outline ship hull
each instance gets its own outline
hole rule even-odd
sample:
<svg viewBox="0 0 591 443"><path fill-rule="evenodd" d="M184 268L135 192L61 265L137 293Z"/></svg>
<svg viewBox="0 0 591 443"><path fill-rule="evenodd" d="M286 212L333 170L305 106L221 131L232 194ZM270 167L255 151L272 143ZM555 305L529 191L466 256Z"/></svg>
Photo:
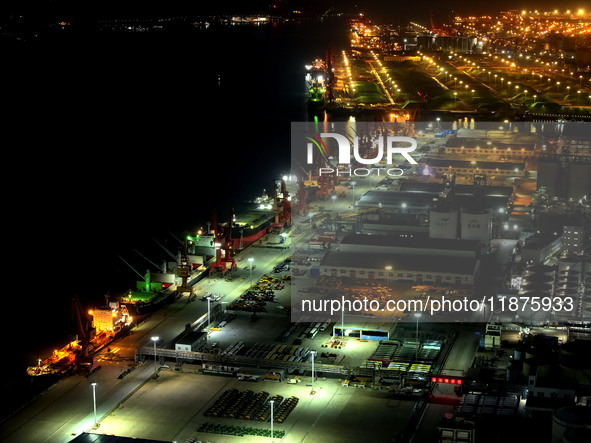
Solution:
<svg viewBox="0 0 591 443"><path fill-rule="evenodd" d="M169 291L169 294L159 294L155 295L153 299L149 301L145 302L130 302L122 301L121 303L126 306L129 312L134 316L150 314L164 305L173 301L175 297L175 293L173 291Z"/></svg>
<svg viewBox="0 0 591 443"><path fill-rule="evenodd" d="M249 210L235 217L236 221L236 225L233 226L231 236L233 249L239 249L244 248L254 243L266 234L270 225L274 220L274 215L270 212L263 213L258 210Z"/></svg>
<svg viewBox="0 0 591 443"><path fill-rule="evenodd" d="M261 238L267 233L267 229L268 225L262 228L258 231L247 236L242 235L242 238L238 232L238 237L236 237L234 231L232 240L233 244L233 249L238 249L246 247L254 243Z"/></svg>

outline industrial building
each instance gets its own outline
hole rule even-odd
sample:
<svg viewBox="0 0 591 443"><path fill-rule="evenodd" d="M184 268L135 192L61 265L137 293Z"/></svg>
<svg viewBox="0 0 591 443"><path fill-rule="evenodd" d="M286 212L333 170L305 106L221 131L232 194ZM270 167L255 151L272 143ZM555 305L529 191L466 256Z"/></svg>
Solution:
<svg viewBox="0 0 591 443"><path fill-rule="evenodd" d="M396 327L393 323L382 324L374 322L360 323L353 323L349 322L345 323L341 323L337 322L333 327L333 336L338 336L355 337L367 340L388 340Z"/></svg>
<svg viewBox="0 0 591 443"><path fill-rule="evenodd" d="M327 252L320 265L320 274L328 276L342 276L366 279L382 279L388 281L428 282L462 285L473 285L479 270L480 243L476 240L463 240L440 238L403 237L381 235L350 234L341 241L338 251Z"/></svg>
<svg viewBox="0 0 591 443"><path fill-rule="evenodd" d="M525 163L509 162L470 161L468 160L453 160L428 158L419 160L420 168L425 176L430 175L441 176L445 174L467 175L482 174L492 177L525 177L526 167Z"/></svg>
<svg viewBox="0 0 591 443"><path fill-rule="evenodd" d="M565 252L575 254L583 254L588 243L589 231L583 226L564 226L563 231L562 250Z"/></svg>
<svg viewBox="0 0 591 443"><path fill-rule="evenodd" d="M182 335L175 343L175 350L178 351L195 352L200 350L206 346L207 333L200 331L191 331L187 333Z"/></svg>
<svg viewBox="0 0 591 443"><path fill-rule="evenodd" d="M562 239L562 236L545 234L534 234L526 239L521 251L521 260L526 263L542 264L549 258L560 251Z"/></svg>
<svg viewBox="0 0 591 443"><path fill-rule="evenodd" d="M429 183L410 181L405 181L400 187L400 191L387 191L371 190L367 192L356 202L356 206L359 210L372 209L381 209L381 213L388 213L412 215L427 214L436 201L441 199L441 195L445 188L444 183ZM483 205L486 209L490 209L495 213L502 213L510 207L513 195L513 188L508 186L483 186ZM460 206L465 204L474 197L475 185L462 185L454 184L454 196Z"/></svg>
<svg viewBox="0 0 591 443"><path fill-rule="evenodd" d="M453 36L427 35L421 35L417 37L417 45L419 50L428 51L439 51L468 52L473 49L477 41L477 39L473 37Z"/></svg>
<svg viewBox="0 0 591 443"><path fill-rule="evenodd" d="M327 254L321 264L320 273L327 276L342 276L399 281L443 283L459 285L474 285L480 267L479 256L490 246L493 230L492 211L488 209L486 176L476 175L473 186L465 187L461 196L456 196L455 175L445 184L409 184L404 191L396 192L366 193L358 205L375 203L374 199L381 195L387 203L379 202L380 212L387 211L398 205L399 216L403 216L406 210L409 217L415 216L417 221L421 221L419 214L428 213L428 237L423 229L408 230L406 234L388 235L350 234L344 237L338 247L338 252L332 251ZM503 206L496 213L504 212L509 205L513 188L508 188L497 194L493 192L488 194ZM384 220L379 220L371 227L382 226L383 231Z"/></svg>
<svg viewBox="0 0 591 443"><path fill-rule="evenodd" d="M339 252L344 253L373 254L404 255L418 255L435 256L456 257L477 258L479 253L479 246L478 241L472 240L463 240L439 238L421 238L411 237L389 236L384 235L380 236L360 234L349 234L343 238L339 246Z"/></svg>
<svg viewBox="0 0 591 443"><path fill-rule="evenodd" d="M387 281L400 281L417 283L428 282L439 284L451 284L473 286L479 271L480 262L476 258L457 256L452 257L442 256L437 257L425 255L410 255L402 254L398 255L344 252L331 251L326 254L320 265L320 274L326 276L349 277L374 280L379 279Z"/></svg>
<svg viewBox="0 0 591 443"><path fill-rule="evenodd" d="M586 197L591 196L591 157L568 155L566 149L563 154L542 154L538 159L537 188L539 189L544 188L550 197L555 197L577 201Z"/></svg>
<svg viewBox="0 0 591 443"><path fill-rule="evenodd" d="M460 156L490 156L488 155L498 156L510 160L527 159L535 156L535 144L530 142L520 143L509 143L489 140L485 140L478 138L450 137L445 146L445 154Z"/></svg>

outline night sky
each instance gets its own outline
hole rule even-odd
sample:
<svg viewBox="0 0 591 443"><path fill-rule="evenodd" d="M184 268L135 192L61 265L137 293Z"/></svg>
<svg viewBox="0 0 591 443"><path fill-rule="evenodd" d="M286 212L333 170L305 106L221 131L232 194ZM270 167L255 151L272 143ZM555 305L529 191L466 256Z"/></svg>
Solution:
<svg viewBox="0 0 591 443"><path fill-rule="evenodd" d="M25 13L31 16L58 16L67 17L86 26L96 17L114 17L119 16L136 17L160 15L196 15L275 12L282 13L298 10L311 15L329 10L350 13L362 12L376 22L388 22L402 24L411 20L428 25L430 13L434 14L442 21L451 18L457 14L493 14L501 10L524 9L552 10L556 8L561 10L585 8L587 2L580 0L561 2L554 0L501 0L494 2L480 0L472 1L443 2L436 0L419 0L411 2L373 0L365 1L347 0L336 2L332 0L307 1L303 0L270 0L210 2L179 0L141 0L120 1L116 0L81 2L73 0L9 0L4 2L1 8L6 13Z"/></svg>

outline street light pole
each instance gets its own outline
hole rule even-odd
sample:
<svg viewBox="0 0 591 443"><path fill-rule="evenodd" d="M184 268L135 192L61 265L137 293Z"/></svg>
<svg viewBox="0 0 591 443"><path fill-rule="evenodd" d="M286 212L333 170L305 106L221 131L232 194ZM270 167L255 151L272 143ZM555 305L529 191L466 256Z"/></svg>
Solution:
<svg viewBox="0 0 591 443"><path fill-rule="evenodd" d="M341 321L341 339L344 340L344 333L345 335L344 328L344 302L342 305L341 312L342 316Z"/></svg>
<svg viewBox="0 0 591 443"><path fill-rule="evenodd" d="M209 328L210 322L210 304L211 298L209 297L207 297L208 314L207 315L207 325Z"/></svg>
<svg viewBox="0 0 591 443"><path fill-rule="evenodd" d="M97 383L96 382L92 382L91 384L93 393L93 401L94 421L94 425L96 428L97 423L97 419L96 402L96 387Z"/></svg>
<svg viewBox="0 0 591 443"><path fill-rule="evenodd" d="M273 434L274 416L274 400L270 400L271 408L271 443L273 443Z"/></svg>
<svg viewBox="0 0 591 443"><path fill-rule="evenodd" d="M251 257L249 258L248 258L250 273L250 280L252 280L252 263L254 260L255 259Z"/></svg>
<svg viewBox="0 0 591 443"><path fill-rule="evenodd" d="M416 321L416 338L417 346L415 350L415 360L418 359L419 340L418 333L418 323L420 316L421 318L421 313L415 313Z"/></svg>
<svg viewBox="0 0 591 443"><path fill-rule="evenodd" d="M158 336L154 336L150 338L153 342L154 350L154 369L156 373L157 361L157 350L156 343L159 339L159 337Z"/></svg>
<svg viewBox="0 0 591 443"><path fill-rule="evenodd" d="M314 364L316 351L311 351L312 357L312 394L315 394L314 387Z"/></svg>

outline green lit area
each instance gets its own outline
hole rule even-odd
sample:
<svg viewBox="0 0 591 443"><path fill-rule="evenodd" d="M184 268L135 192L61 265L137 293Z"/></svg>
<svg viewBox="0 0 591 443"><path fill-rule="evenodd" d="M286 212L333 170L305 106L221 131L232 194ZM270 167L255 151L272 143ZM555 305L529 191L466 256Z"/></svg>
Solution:
<svg viewBox="0 0 591 443"><path fill-rule="evenodd" d="M130 293L125 297L128 301L139 302L143 302L145 303L150 301L154 299L158 294L158 292L135 291L130 291Z"/></svg>
<svg viewBox="0 0 591 443"><path fill-rule="evenodd" d="M161 283L153 282L148 283L144 281L137 281L136 287L137 291L150 293L155 292L162 290L162 285Z"/></svg>

